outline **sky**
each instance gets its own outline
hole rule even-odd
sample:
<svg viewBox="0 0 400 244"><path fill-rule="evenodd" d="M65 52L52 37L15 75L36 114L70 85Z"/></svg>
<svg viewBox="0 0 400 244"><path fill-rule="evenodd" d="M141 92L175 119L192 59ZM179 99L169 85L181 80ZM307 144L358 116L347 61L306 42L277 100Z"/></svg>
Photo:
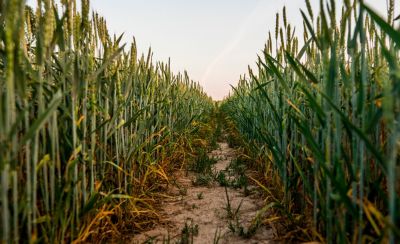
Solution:
<svg viewBox="0 0 400 244"><path fill-rule="evenodd" d="M241 74L247 73L248 65L254 67L257 56L263 48L268 36L268 31L274 32L275 24L275 14L282 11L284 5L287 9L288 22L296 26L296 33L301 37L302 27L302 21L300 9L306 10L305 0L91 0L91 8L106 18L110 33L124 34L123 42L131 43L133 35L136 39L139 53L147 53L150 46L154 54L154 60L167 61L171 57L171 66L174 72L186 70L192 79L199 82L207 93L216 100L222 99L229 94L232 85L236 84ZM366 0L370 5L382 13L386 12L386 0ZM310 0L315 15L318 10L319 0ZM32 5L36 0L27 0L28 4ZM342 0L338 0L336 6L342 6Z"/></svg>

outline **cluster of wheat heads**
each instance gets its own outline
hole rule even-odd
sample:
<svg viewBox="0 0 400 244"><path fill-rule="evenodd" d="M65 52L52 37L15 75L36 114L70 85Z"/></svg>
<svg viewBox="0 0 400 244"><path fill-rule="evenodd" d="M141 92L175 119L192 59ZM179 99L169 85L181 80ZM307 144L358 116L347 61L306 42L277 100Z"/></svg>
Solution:
<svg viewBox="0 0 400 244"><path fill-rule="evenodd" d="M121 45L121 38L109 34L105 19L89 11L89 0L82 0L79 5L73 0L69 1L63 0L58 5L52 0L38 0L36 9L26 6L24 0L0 0L0 172L1 176L0 203L1 212L0 235L1 242L43 242L58 243L63 240L88 240L95 235L102 236L121 231L117 224L124 220L133 229L139 229L150 222L153 198L151 193L159 189L160 184L168 181L167 170L178 160L185 160L185 143L189 143L199 124L203 122L213 106L212 100L202 90L198 84L189 79L186 73L176 75L171 72L169 63L153 62L151 49L147 56L138 57L134 39L130 50ZM105 230L96 234L91 230L97 225Z"/></svg>
<svg viewBox="0 0 400 244"><path fill-rule="evenodd" d="M294 28L286 19L285 8L283 12L283 22L277 13L275 35L270 33L263 52L258 59L256 73L249 68L249 75L241 78L232 95L221 105L222 109L235 124L241 135L252 143L252 149L265 154L264 168L268 170L268 164L279 177L283 194L279 207L293 219L298 214L310 213L314 237L332 243L386 241L393 243L400 238L400 203L399 199L400 189L399 177L400 157L400 75L399 56L400 34L393 13L394 1L388 1L388 16L384 19L360 1L345 0L341 8L337 8L334 1L320 1L320 12L316 16L307 0L307 11L302 11L304 30L302 42L295 34Z"/></svg>

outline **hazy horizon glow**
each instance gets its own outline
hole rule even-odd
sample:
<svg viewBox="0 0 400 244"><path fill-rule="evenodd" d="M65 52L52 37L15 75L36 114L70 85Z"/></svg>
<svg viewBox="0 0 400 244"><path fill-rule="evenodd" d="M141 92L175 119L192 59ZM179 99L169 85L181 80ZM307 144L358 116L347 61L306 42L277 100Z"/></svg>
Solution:
<svg viewBox="0 0 400 244"><path fill-rule="evenodd" d="M277 12L282 12L282 8L286 5L288 22L295 26L297 35L302 38L301 32L303 27L300 9L306 10L305 0L205 0L201 1L187 0L148 0L144 1L136 0L91 0L92 9L105 17L111 34L124 34L123 42L131 43L133 35L136 39L139 53L147 53L150 46L154 54L154 60L161 61L167 61L171 57L171 68L175 72L186 70L191 78L201 84L206 92L216 100L220 100L229 93L231 89L230 85L236 85L241 74L247 73L248 64L254 68L257 56L263 48L268 36L268 31L274 32L275 24L275 16ZM386 10L386 0L370 0L366 2L383 14ZM310 0L315 15L319 10L319 0ZM342 0L336 2L338 10L342 5ZM36 0L27 0L28 4L33 5Z"/></svg>

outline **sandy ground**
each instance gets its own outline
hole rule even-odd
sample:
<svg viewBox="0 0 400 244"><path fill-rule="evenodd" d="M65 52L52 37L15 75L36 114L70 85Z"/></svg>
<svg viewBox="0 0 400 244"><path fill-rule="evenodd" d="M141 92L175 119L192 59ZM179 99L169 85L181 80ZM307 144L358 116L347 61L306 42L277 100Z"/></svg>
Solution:
<svg viewBox="0 0 400 244"><path fill-rule="evenodd" d="M172 197L164 201L161 213L163 221L155 228L149 231L136 235L131 243L166 243L167 238L171 239L169 243L180 243L182 230L187 223L190 226L197 226L197 235L193 236L193 243L273 243L274 234L273 230L261 225L255 233L249 238L240 237L237 233L233 233L228 229L229 222L235 223L237 222L229 218L226 210L227 202L225 188L220 186L215 182L208 187L198 186L193 185L194 174L185 175L185 172L177 172L176 179L176 185L169 193ZM243 190L228 189L228 193L233 211L241 204L239 211L238 218L240 225L246 228L250 226L257 213L263 206L262 201L255 192L245 198ZM219 160L214 166L215 172L224 171L231 161L235 156L235 151L229 147L227 143L219 143L219 149L213 151L209 155Z"/></svg>

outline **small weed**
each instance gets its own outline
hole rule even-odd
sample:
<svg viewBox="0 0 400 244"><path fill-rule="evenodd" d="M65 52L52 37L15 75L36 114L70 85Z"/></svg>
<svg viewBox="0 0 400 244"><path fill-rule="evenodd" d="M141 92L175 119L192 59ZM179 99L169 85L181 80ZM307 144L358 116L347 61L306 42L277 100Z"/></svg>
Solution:
<svg viewBox="0 0 400 244"><path fill-rule="evenodd" d="M250 193L248 189L247 190L248 184L248 180L246 174L245 176L246 166L246 161L242 157L238 157L238 158L232 160L226 169L226 170L230 175L234 176L234 179L230 180L226 179L225 175L219 174L217 178L217 179L221 186L230 186L237 189L239 188L243 188L245 196L248 196Z"/></svg>
<svg viewBox="0 0 400 244"><path fill-rule="evenodd" d="M241 237L245 238L249 238L253 236L256 232L260 225L260 222L257 222L257 224L251 224L249 228L246 229L240 222L239 218L238 218L233 221L229 221L228 226L228 228L231 232L236 234Z"/></svg>
<svg viewBox="0 0 400 244"><path fill-rule="evenodd" d="M238 214L235 219L229 221L228 225L228 229L233 233L235 233L239 236L245 238L249 238L253 236L257 231L258 229L262 224L262 220L265 213L272 205L269 205L258 211L256 216L255 217L252 221L249 227L247 228L242 225Z"/></svg>
<svg viewBox="0 0 400 244"><path fill-rule="evenodd" d="M150 237L146 240L142 243L144 244L153 244L155 241L157 237L158 236L152 236Z"/></svg>
<svg viewBox="0 0 400 244"><path fill-rule="evenodd" d="M247 178L244 174L241 174L232 182L232 186L235 188L244 188L246 191L248 184Z"/></svg>
<svg viewBox="0 0 400 244"><path fill-rule="evenodd" d="M225 190L227 202L225 209L227 213L227 218L230 219L234 219L238 218L239 213L241 206L243 202L243 199L240 203L236 209L234 210L232 207L229 196L227 189L227 187L225 187Z"/></svg>
<svg viewBox="0 0 400 244"><path fill-rule="evenodd" d="M221 230L218 226L217 228L214 235L213 244L218 244L221 238Z"/></svg>
<svg viewBox="0 0 400 244"><path fill-rule="evenodd" d="M178 182L177 179L173 178L171 182L171 184L177 188L178 188L179 195L184 196L188 195L187 194L187 188Z"/></svg>
<svg viewBox="0 0 400 244"><path fill-rule="evenodd" d="M230 184L230 183L226 176L226 174L222 171L220 171L217 176L216 179L220 186L226 187L231 185Z"/></svg>
<svg viewBox="0 0 400 244"><path fill-rule="evenodd" d="M169 231L168 230L168 234L166 238L165 237L164 235L162 243L165 244L170 244L171 243L171 239Z"/></svg>
<svg viewBox="0 0 400 244"><path fill-rule="evenodd" d="M184 227L181 232L181 240L177 243L182 244L190 244L194 243L194 237L198 235L199 231L199 228L197 224L193 224L193 222L191 219L190 223L186 222Z"/></svg>
<svg viewBox="0 0 400 244"><path fill-rule="evenodd" d="M180 187L179 190L179 194L182 196L186 196L187 194L187 188L185 187Z"/></svg>
<svg viewBox="0 0 400 244"><path fill-rule="evenodd" d="M204 192L201 192L197 194L197 198L200 200L204 198L203 193Z"/></svg>
<svg viewBox="0 0 400 244"><path fill-rule="evenodd" d="M198 155L195 161L189 168L191 170L197 173L211 173L212 171L212 165L214 165L217 161L216 159L212 158L210 158L205 150L201 149L198 151Z"/></svg>
<svg viewBox="0 0 400 244"><path fill-rule="evenodd" d="M191 183L196 186L209 186L213 180L213 176L210 174L197 174L195 180Z"/></svg>
<svg viewBox="0 0 400 244"><path fill-rule="evenodd" d="M227 176L225 172L221 171L220 171L216 177L216 181L218 182L220 186L227 187L232 187L236 189L243 188L245 196L247 196L251 193L250 192L248 189L248 180L245 174L243 173L239 174L235 174L235 177L230 179Z"/></svg>
<svg viewBox="0 0 400 244"><path fill-rule="evenodd" d="M239 175L244 173L246 169L246 163L243 157L238 157L234 159L233 159L228 166L228 170L232 170L235 174L239 174Z"/></svg>
<svg viewBox="0 0 400 244"><path fill-rule="evenodd" d="M227 216L230 220L228 224L228 229L233 233L235 233L244 238L249 238L255 234L261 223L261 219L260 216L262 215L257 215L255 219L253 221L249 228L246 229L240 222L240 216L239 214L241 206L242 206L243 200L240 203L236 209L233 209L229 196L228 192L226 187L225 186L225 190L227 202L225 209L227 213Z"/></svg>
<svg viewBox="0 0 400 244"><path fill-rule="evenodd" d="M142 243L145 244L150 244L159 243L158 236L152 236L150 237ZM168 232L167 236L163 235L162 240L161 244L162 243L164 244L168 244L172 243L171 237L169 231Z"/></svg>

